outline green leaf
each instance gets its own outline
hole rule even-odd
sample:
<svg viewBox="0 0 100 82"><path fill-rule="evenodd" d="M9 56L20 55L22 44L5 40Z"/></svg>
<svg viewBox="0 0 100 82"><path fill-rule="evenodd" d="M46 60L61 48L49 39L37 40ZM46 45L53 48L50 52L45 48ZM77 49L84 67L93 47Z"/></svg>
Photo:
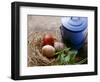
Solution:
<svg viewBox="0 0 100 82"><path fill-rule="evenodd" d="M70 55L69 55L65 57L65 62L69 62L70 60Z"/></svg>
<svg viewBox="0 0 100 82"><path fill-rule="evenodd" d="M65 52L63 51L67 51L66 52L70 50L70 48L64 48L64 49L57 52L56 53L55 55L60 55Z"/></svg>
<svg viewBox="0 0 100 82"><path fill-rule="evenodd" d="M72 48L66 48L62 51L68 51Z"/></svg>
<svg viewBox="0 0 100 82"><path fill-rule="evenodd" d="M73 51L72 50L70 54L71 56L71 60L75 60L76 54L77 56L78 51L74 50Z"/></svg>
<svg viewBox="0 0 100 82"><path fill-rule="evenodd" d="M57 56L57 61L61 60L60 59L60 55Z"/></svg>
<svg viewBox="0 0 100 82"><path fill-rule="evenodd" d="M71 64L75 63L75 59L77 52L76 50L72 50L74 51L69 51L67 56L65 57L65 61L69 63L67 64Z"/></svg>
<svg viewBox="0 0 100 82"><path fill-rule="evenodd" d="M65 58L65 54L61 54L60 59L61 64L64 64Z"/></svg>

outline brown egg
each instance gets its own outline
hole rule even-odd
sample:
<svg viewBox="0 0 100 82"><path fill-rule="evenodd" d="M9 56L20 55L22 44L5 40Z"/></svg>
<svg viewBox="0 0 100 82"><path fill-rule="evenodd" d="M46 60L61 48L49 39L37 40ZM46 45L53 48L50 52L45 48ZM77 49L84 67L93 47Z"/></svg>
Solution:
<svg viewBox="0 0 100 82"><path fill-rule="evenodd" d="M44 45L46 46L43 46L42 50L42 54L45 56L49 58L54 56L55 54L55 48L54 47L49 45Z"/></svg>

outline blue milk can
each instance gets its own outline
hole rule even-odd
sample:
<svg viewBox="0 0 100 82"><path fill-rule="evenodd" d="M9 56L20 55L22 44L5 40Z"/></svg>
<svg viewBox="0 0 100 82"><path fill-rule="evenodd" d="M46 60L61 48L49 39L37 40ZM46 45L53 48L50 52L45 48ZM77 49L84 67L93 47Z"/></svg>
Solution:
<svg viewBox="0 0 100 82"><path fill-rule="evenodd" d="M61 30L61 34L64 41L69 41L72 45L72 47L76 49L80 49L84 43L85 39L84 32L86 30L88 21L87 18L88 17L77 17L74 16L70 17L62 17L61 21L62 23Z"/></svg>

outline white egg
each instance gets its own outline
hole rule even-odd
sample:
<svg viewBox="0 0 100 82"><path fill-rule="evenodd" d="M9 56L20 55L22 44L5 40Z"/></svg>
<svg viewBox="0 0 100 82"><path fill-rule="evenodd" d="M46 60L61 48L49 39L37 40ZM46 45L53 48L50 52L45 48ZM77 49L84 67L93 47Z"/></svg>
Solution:
<svg viewBox="0 0 100 82"><path fill-rule="evenodd" d="M64 48L64 44L60 42L56 42L55 41L54 46L56 50L60 50Z"/></svg>

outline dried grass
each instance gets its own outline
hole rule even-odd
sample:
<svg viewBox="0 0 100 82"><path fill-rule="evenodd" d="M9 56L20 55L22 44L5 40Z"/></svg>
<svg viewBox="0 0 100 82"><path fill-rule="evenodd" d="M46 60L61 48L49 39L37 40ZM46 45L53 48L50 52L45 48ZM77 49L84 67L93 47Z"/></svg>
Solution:
<svg viewBox="0 0 100 82"><path fill-rule="evenodd" d="M31 34L28 38L28 64L29 68L31 66L42 66L53 65L57 65L56 58L50 58L50 59L42 55L41 51L42 47L42 39L45 33L46 35L46 33L41 32L43 33L39 32L35 32ZM57 37L56 34L55 35L53 31L54 36ZM60 40L60 39L59 38L59 40Z"/></svg>

